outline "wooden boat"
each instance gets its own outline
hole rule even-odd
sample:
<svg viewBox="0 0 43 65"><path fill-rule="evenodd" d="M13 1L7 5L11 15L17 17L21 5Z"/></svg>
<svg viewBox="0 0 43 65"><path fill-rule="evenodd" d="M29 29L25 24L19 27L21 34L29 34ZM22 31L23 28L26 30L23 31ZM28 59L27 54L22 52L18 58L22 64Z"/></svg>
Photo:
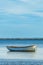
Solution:
<svg viewBox="0 0 43 65"><path fill-rule="evenodd" d="M31 52L35 52L36 48L36 46L34 45L30 45L32 46L7 46L7 49L11 51L20 51Z"/></svg>

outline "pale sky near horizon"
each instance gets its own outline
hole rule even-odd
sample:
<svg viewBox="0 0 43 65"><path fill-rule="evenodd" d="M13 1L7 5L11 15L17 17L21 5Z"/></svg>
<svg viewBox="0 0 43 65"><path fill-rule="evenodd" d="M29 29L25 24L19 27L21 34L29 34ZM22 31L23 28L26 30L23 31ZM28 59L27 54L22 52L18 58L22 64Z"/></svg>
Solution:
<svg viewBox="0 0 43 65"><path fill-rule="evenodd" d="M43 0L0 0L0 38L43 38Z"/></svg>

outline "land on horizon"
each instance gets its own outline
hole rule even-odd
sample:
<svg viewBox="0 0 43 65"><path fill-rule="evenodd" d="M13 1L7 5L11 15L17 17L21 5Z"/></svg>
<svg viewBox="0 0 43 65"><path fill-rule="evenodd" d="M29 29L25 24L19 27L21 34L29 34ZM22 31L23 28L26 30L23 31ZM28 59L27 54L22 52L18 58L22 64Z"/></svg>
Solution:
<svg viewBox="0 0 43 65"><path fill-rule="evenodd" d="M0 38L0 40L39 40L37 39L43 40L43 38Z"/></svg>

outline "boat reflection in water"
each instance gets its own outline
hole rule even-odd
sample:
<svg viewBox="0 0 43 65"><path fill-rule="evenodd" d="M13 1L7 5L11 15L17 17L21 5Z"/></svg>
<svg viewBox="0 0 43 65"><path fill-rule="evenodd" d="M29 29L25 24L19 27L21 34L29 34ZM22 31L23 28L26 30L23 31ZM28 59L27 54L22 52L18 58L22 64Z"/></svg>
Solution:
<svg viewBox="0 0 43 65"><path fill-rule="evenodd" d="M30 45L32 46L7 46L7 49L10 51L15 51L26 52L35 52L36 50L36 46L34 45Z"/></svg>

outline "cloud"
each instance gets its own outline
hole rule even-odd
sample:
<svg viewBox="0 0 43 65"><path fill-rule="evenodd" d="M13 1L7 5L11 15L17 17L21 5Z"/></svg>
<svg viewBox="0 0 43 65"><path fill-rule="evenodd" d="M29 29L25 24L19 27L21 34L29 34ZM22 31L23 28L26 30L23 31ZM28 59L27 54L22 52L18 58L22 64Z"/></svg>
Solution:
<svg viewBox="0 0 43 65"><path fill-rule="evenodd" d="M38 16L43 16L42 13L43 15L43 12L37 12L39 10L40 11L40 9L43 9L43 2L42 4L43 0L39 1L41 0L35 0L37 1L33 0L3 0L5 1L1 0L3 1L0 0L0 10L6 12L8 14L33 14Z"/></svg>
<svg viewBox="0 0 43 65"><path fill-rule="evenodd" d="M43 10L42 12L43 6L43 0L0 0L0 37L42 37L43 35L43 29L42 31L43 25Z"/></svg>
<svg viewBox="0 0 43 65"><path fill-rule="evenodd" d="M8 4L6 8L4 4L4 8L2 8L3 10L4 11L9 14L31 14L39 16L43 16L43 12L37 12L39 10L40 11L40 9L43 9L43 2L42 4L43 1L41 0L42 1L38 0L34 1L35 0L12 0L14 1L10 0L6 0L8 1Z"/></svg>
<svg viewBox="0 0 43 65"><path fill-rule="evenodd" d="M29 0L20 0L18 1L24 2L26 2L24 3L31 1Z"/></svg>
<svg viewBox="0 0 43 65"><path fill-rule="evenodd" d="M34 23L32 24L39 23L41 22L43 25L42 21L43 23L43 17L39 17L39 15L29 14L19 14L21 15L17 14L19 15L14 14L10 14L6 15L8 14L2 14L4 15L0 15L0 24L9 24L7 25L14 24L27 24L32 23L30 24Z"/></svg>

